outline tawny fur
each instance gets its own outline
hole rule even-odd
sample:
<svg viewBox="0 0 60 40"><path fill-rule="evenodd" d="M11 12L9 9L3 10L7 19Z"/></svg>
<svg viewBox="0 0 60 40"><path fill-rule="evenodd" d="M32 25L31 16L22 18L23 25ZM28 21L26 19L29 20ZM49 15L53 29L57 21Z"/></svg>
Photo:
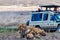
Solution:
<svg viewBox="0 0 60 40"><path fill-rule="evenodd" d="M24 35L29 38L33 38L34 36L40 34L38 35L45 36L46 36L46 32L43 30L38 28L32 27L29 26L29 27L24 24L22 24L18 25L18 27L19 31L23 31L21 32L20 32L22 37ZM26 31L29 29L29 31L27 33Z"/></svg>

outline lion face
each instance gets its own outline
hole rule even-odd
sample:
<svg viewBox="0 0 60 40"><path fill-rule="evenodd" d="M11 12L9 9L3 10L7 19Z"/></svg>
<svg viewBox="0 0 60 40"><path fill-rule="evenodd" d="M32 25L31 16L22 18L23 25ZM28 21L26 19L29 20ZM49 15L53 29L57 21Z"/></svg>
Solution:
<svg viewBox="0 0 60 40"><path fill-rule="evenodd" d="M25 24L20 24L18 27L19 30L25 31L27 28Z"/></svg>

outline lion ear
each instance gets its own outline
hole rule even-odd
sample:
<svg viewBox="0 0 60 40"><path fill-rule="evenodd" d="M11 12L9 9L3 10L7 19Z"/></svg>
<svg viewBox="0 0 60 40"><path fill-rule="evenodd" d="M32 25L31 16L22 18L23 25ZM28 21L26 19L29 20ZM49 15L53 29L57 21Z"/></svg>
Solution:
<svg viewBox="0 0 60 40"><path fill-rule="evenodd" d="M21 25L19 24L15 25L18 27Z"/></svg>

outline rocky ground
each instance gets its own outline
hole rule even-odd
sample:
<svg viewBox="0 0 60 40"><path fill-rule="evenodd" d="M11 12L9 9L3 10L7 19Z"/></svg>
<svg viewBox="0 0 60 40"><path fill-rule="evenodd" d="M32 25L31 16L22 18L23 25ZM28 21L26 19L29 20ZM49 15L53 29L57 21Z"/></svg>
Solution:
<svg viewBox="0 0 60 40"><path fill-rule="evenodd" d="M19 33L17 32L11 32L7 33L8 32L4 33L0 33L0 40L27 40L24 38L20 38ZM60 40L60 33L56 32L52 33L47 33L47 37L46 35L45 37L41 36L41 39L42 40ZM40 39L34 39L36 40L40 40Z"/></svg>

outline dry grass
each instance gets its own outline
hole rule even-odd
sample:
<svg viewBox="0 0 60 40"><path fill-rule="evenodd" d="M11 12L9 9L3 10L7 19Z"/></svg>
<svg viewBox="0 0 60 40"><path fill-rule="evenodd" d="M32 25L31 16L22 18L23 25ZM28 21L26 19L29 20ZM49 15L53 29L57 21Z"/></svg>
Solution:
<svg viewBox="0 0 60 40"><path fill-rule="evenodd" d="M16 30L18 29L14 29L6 28L0 28L0 33L12 32L18 31Z"/></svg>

